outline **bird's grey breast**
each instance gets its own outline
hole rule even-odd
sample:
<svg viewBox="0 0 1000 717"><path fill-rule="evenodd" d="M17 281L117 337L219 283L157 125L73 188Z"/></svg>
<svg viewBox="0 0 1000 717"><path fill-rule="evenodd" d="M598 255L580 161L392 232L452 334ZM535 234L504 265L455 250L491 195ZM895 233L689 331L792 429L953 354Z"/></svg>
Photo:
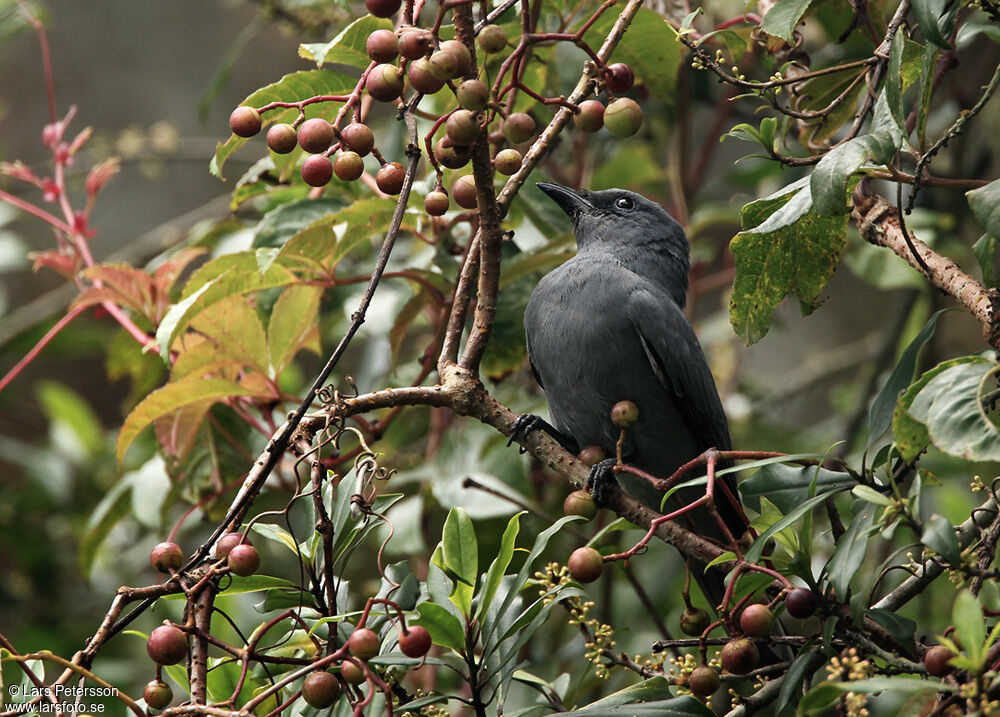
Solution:
<svg viewBox="0 0 1000 717"><path fill-rule="evenodd" d="M665 302L672 301L664 291L620 265L612 255L581 254L544 277L533 292L524 317L531 361L540 378L555 427L576 439L579 446L600 445L607 451L613 450L618 431L610 421L610 410L616 401L631 400L639 406L641 419L629 438L633 449L642 454L634 457L650 471L668 468L653 456L684 456L685 461L695 449L687 444L693 442L675 406L661 369L652 361L639 329L643 317L630 316L631 298L636 291L651 291Z"/></svg>

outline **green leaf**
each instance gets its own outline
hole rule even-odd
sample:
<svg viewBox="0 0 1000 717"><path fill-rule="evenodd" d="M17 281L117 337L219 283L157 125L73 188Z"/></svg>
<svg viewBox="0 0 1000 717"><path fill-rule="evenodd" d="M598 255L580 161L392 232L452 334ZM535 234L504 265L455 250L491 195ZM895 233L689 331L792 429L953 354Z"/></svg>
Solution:
<svg viewBox="0 0 1000 717"><path fill-rule="evenodd" d="M523 511L511 517L504 531L497 556L492 562L488 570L478 597L479 602L476 611L475 618L480 621L492 602L513 556L516 540L520 526L520 517L526 513Z"/></svg>
<svg viewBox="0 0 1000 717"><path fill-rule="evenodd" d="M914 637L918 625L913 621L888 610L875 608L866 610L866 615L885 628L896 642L910 655L915 655L915 644Z"/></svg>
<svg viewBox="0 0 1000 717"><path fill-rule="evenodd" d="M608 708L637 703L649 703L657 700L662 701L671 697L672 682L661 676L656 676L624 688L588 705L583 711L592 710L599 708Z"/></svg>
<svg viewBox="0 0 1000 717"><path fill-rule="evenodd" d="M100 501L90 514L84 529L79 550L79 563L83 574L88 576L98 549L115 525L131 512L131 496L133 485L130 480L121 480L111 487L102 497Z"/></svg>
<svg viewBox="0 0 1000 717"><path fill-rule="evenodd" d="M909 694L930 691L953 692L954 687L938 680L931 680L903 677L877 677L864 680L844 682L822 682L808 692L799 703L797 715L820 715L835 701L847 692L864 693L895 692Z"/></svg>
<svg viewBox="0 0 1000 717"><path fill-rule="evenodd" d="M37 385L37 393L40 406L53 427L61 426L67 429L83 452L90 456L96 456L104 446L105 442L100 420L86 400L70 387L50 380L42 380Z"/></svg>
<svg viewBox="0 0 1000 717"><path fill-rule="evenodd" d="M299 555L299 548L297 543L291 533L277 525L257 522L253 524L252 529L258 534L271 541L286 546L294 555Z"/></svg>
<svg viewBox="0 0 1000 717"><path fill-rule="evenodd" d="M853 487L851 491L854 496L870 504L888 507L893 505L893 501L885 495L867 485L860 484Z"/></svg>
<svg viewBox="0 0 1000 717"><path fill-rule="evenodd" d="M434 643L461 652L465 649L464 629L460 621L446 609L440 605L426 600L415 607L419 617L410 619L411 624L423 626L429 631Z"/></svg>
<svg viewBox="0 0 1000 717"><path fill-rule="evenodd" d="M252 391L238 384L222 379L211 378L207 379L196 376L169 383L148 395L143 401L138 404L126 418L119 434L116 449L116 458L120 466L125 452L141 431L149 426L156 420L183 408L190 407L200 403L210 404L220 399L237 396L251 395Z"/></svg>
<svg viewBox="0 0 1000 717"><path fill-rule="evenodd" d="M951 2L947 0L913 0L911 7L916 17L919 29L927 40L942 49L949 49L950 45L946 37L950 34L957 10L960 4Z"/></svg>
<svg viewBox="0 0 1000 717"><path fill-rule="evenodd" d="M846 243L847 217L821 217L811 211L812 201L807 178L790 185L777 193L744 206L741 213L744 229L733 238L729 246L734 258L736 273L730 304L730 319L735 332L747 344L755 343L767 333L773 311L787 294L796 294L799 298L803 313L808 314L817 306L819 297L834 272Z"/></svg>
<svg viewBox="0 0 1000 717"><path fill-rule="evenodd" d="M760 28L768 34L782 38L792 44L794 30L809 7L811 0L777 0L761 21Z"/></svg>
<svg viewBox="0 0 1000 717"><path fill-rule="evenodd" d="M810 178L811 195L813 200L813 211L820 216L831 216L846 215L850 211L848 193L855 173L867 162L887 163L901 144L901 136L898 132L881 131L877 133L873 133L858 137L835 147L825 154L816 166ZM876 112L880 101L884 108L878 119L887 118L891 122L883 92L876 104Z"/></svg>
<svg viewBox="0 0 1000 717"><path fill-rule="evenodd" d="M827 573L838 600L847 601L850 584L864 560L867 552L868 540L873 530L877 510L871 504L862 504L844 535L837 540L836 549L826 565Z"/></svg>
<svg viewBox="0 0 1000 717"><path fill-rule="evenodd" d="M216 278L206 280L198 289L182 300L170 307L157 329L156 338L162 359L169 364L171 347L177 334L184 328L191 314L196 313L193 309L202 310L203 306L197 304L199 299L222 275Z"/></svg>
<svg viewBox="0 0 1000 717"><path fill-rule="evenodd" d="M795 702L801 694L802 686L809 675L810 670L815 667L814 662L821 649L817 647L811 647L798 655L791 664L783 677L778 698L774 708L775 714L781 714L786 707L794 706Z"/></svg>
<svg viewBox="0 0 1000 717"><path fill-rule="evenodd" d="M1000 432L987 414L980 399L982 393L995 387L997 364L992 361L958 364L936 375L923 387L910 404L908 412L912 418L926 425L930 439L943 452L972 461L1000 461Z"/></svg>
<svg viewBox="0 0 1000 717"><path fill-rule="evenodd" d="M642 82L663 102L673 104L677 98L676 90L677 74L683 54L681 45L674 30L663 16L647 8L640 8L614 52L614 60L628 63L635 72L636 78ZM583 39L598 48L610 31L618 16L618 12L606 12L586 32Z"/></svg>
<svg viewBox="0 0 1000 717"><path fill-rule="evenodd" d="M291 362L300 350L307 347L318 349L317 317L322 289L314 286L296 285L285 289L275 303L272 309L267 330L267 348L269 357L271 378L276 379Z"/></svg>
<svg viewBox="0 0 1000 717"><path fill-rule="evenodd" d="M893 119L902 132L906 125L903 107L902 96L904 90L903 86L902 67L904 50L906 46L905 33L896 31L890 51L889 63L886 70L885 89L884 93Z"/></svg>
<svg viewBox="0 0 1000 717"><path fill-rule="evenodd" d="M829 470L818 466L809 466L787 465L783 463L773 463L763 467L748 479L741 482L739 487L740 495L747 504L756 509L759 504L759 497L765 496L784 513L791 511L794 507L810 497L810 487L815 481L817 491L821 492L831 488L851 488L857 483L849 474ZM789 456L784 459L792 459L796 456Z"/></svg>
<svg viewBox="0 0 1000 717"><path fill-rule="evenodd" d="M225 589L225 594L242 594L277 589L287 589L292 590L296 588L295 584L285 579L263 575L242 576L231 575L230 580ZM185 599L185 595L179 594L178 599Z"/></svg>
<svg viewBox="0 0 1000 717"><path fill-rule="evenodd" d="M939 514L932 514L925 523L924 530L921 536L921 542L926 546L943 557L952 565L959 565L961 561L960 556L960 549L955 529L949 520Z"/></svg>
<svg viewBox="0 0 1000 717"><path fill-rule="evenodd" d="M321 218L328 217L344 207L346 202L338 198L322 198L316 199L304 198L282 204L266 213L256 228L253 243L254 248L274 248L283 246L289 239Z"/></svg>
<svg viewBox="0 0 1000 717"><path fill-rule="evenodd" d="M707 573L710 568L716 565L737 559L735 553L731 551L725 551L705 565L704 573Z"/></svg>
<svg viewBox="0 0 1000 717"><path fill-rule="evenodd" d="M1000 237L1000 180L996 180L980 188L967 192L966 196L971 210L976 219L984 229L985 234L973 247L983 274L984 282L989 286L995 286L1000 279L997 275L995 265L996 250L997 242Z"/></svg>
<svg viewBox="0 0 1000 717"><path fill-rule="evenodd" d="M277 82L260 89L248 96L241 104L257 108L275 102L295 102L319 95L346 95L355 89L358 80L345 74L328 70L312 70L296 72L286 75ZM229 157L249 140L233 135L225 143L219 142L210 165L210 172L221 180L223 166ZM265 113L264 124L294 121L299 111L295 108L281 108ZM339 107L339 103L315 103L306 107L306 117L322 116L333 119Z"/></svg>
<svg viewBox="0 0 1000 717"><path fill-rule="evenodd" d="M961 645L966 656L981 669L985 655L986 627L982 609L976 597L968 590L962 590L956 598L952 611L952 622L955 628L955 637Z"/></svg>
<svg viewBox="0 0 1000 717"><path fill-rule="evenodd" d="M317 62L317 67L327 63L333 63L352 66L364 69L371 63L365 48L367 37L376 30L381 29L393 30L392 20L366 15L353 22L327 43L300 44L299 49L299 57Z"/></svg>
<svg viewBox="0 0 1000 717"><path fill-rule="evenodd" d="M944 362L926 372L900 396L893 414L893 436L901 457L905 460L912 461L926 448L930 441L926 421L917 419L908 412L917 396L934 377L955 366L966 363L985 363L989 361L981 356L968 356Z"/></svg>
<svg viewBox="0 0 1000 717"><path fill-rule="evenodd" d="M756 562L760 557L768 539L798 521L802 516L827 499L844 490L843 488L835 488L822 492L818 492L816 496L801 503L772 525L757 538L743 558L748 562Z"/></svg>
<svg viewBox="0 0 1000 717"><path fill-rule="evenodd" d="M451 599L464 615L470 615L472 597L478 573L478 545L474 526L467 512L462 507L454 507L449 511L443 530L443 558L447 569L458 578Z"/></svg>
<svg viewBox="0 0 1000 717"><path fill-rule="evenodd" d="M890 428L895 407L901 394L913 381L917 360L923 347L933 335L939 318L945 310L940 310L932 315L918 334L907 346L893 370L871 405L868 416L868 447L872 446Z"/></svg>
<svg viewBox="0 0 1000 717"><path fill-rule="evenodd" d="M581 715L588 717L714 717L714 713L698 700L690 695L687 695L670 699L631 703L626 705L616 704L605 706L599 702L572 712L573 715Z"/></svg>

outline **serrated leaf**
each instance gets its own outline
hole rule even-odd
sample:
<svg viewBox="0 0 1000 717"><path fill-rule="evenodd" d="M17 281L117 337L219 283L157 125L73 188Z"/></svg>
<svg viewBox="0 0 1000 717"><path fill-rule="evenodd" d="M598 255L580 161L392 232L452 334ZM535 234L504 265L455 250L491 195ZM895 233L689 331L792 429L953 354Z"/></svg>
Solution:
<svg viewBox="0 0 1000 717"><path fill-rule="evenodd" d="M169 363L171 349L175 337L186 325L187 321L196 308L201 309L197 305L199 298L213 286L218 279L211 279L205 281L199 288L184 299L173 305L167 312L157 329L156 338L160 351L161 356L165 362Z"/></svg>
<svg viewBox="0 0 1000 717"><path fill-rule="evenodd" d="M267 329L267 347L270 364L270 376L275 380L290 363L301 349L318 350L317 318L322 288L304 285L286 287L273 306Z"/></svg>
<svg viewBox="0 0 1000 717"><path fill-rule="evenodd" d="M316 199L305 198L282 204L268 212L262 218L255 231L253 243L253 248L272 247L280 247L293 236L320 219L334 214L345 206L344 201L338 198L322 198Z"/></svg>
<svg viewBox="0 0 1000 717"><path fill-rule="evenodd" d="M191 319L190 324L195 333L208 339L222 355L244 366L266 375L268 364L266 338L264 327L257 312L245 296L233 295L206 308Z"/></svg>
<svg viewBox="0 0 1000 717"><path fill-rule="evenodd" d="M200 402L210 402L230 397L251 395L252 391L239 384L226 380L213 378L205 379L195 376L166 384L149 395L135 407L125 420L118 437L116 448L116 458L120 466L128 448L138 435L156 420L186 406Z"/></svg>
<svg viewBox="0 0 1000 717"><path fill-rule="evenodd" d="M771 7L760 23L760 28L768 34L782 38L792 44L795 28L809 7L811 0L778 0Z"/></svg>
<svg viewBox="0 0 1000 717"><path fill-rule="evenodd" d="M968 356L944 362L926 372L915 382L906 389L897 402L893 416L893 438L903 460L913 461L931 442L925 421L910 415L909 411L916 397L933 378L952 367L965 363L987 362L985 358L978 356Z"/></svg>
<svg viewBox="0 0 1000 717"><path fill-rule="evenodd" d="M736 334L747 344L755 343L767 333L773 311L787 294L799 296L804 315L812 311L835 269L846 244L847 217L823 217L811 212L812 200L809 187L801 180L784 189L789 193L773 195L744 206L741 213L745 229L736 235L730 243L736 269L736 274L730 304L730 320Z"/></svg>
<svg viewBox="0 0 1000 717"><path fill-rule="evenodd" d="M411 619L412 624L423 626L430 632L432 640L435 644L462 652L465 648L464 630L460 621L444 607L433 602L426 601L416 605L417 618Z"/></svg>
<svg viewBox="0 0 1000 717"><path fill-rule="evenodd" d="M292 103L320 95L346 95L356 87L357 80L342 73L328 70L310 70L292 73L284 76L278 81L256 91L246 98L241 104L256 107L261 107L273 102L287 102ZM210 173L223 180L222 171L227 159L249 140L233 135L225 142L219 142L210 164ZM333 119L339 107L339 103L313 103L305 108L307 118L322 116ZM295 108L282 108L265 113L264 124L291 122L297 117L299 110Z"/></svg>
<svg viewBox="0 0 1000 717"><path fill-rule="evenodd" d="M926 546L943 557L952 565L960 565L960 548L954 527L949 520L939 514L932 514L925 523L924 530L921 536L921 542Z"/></svg>
<svg viewBox="0 0 1000 717"><path fill-rule="evenodd" d="M986 387L992 389L996 382L997 365L994 361L959 363L936 375L920 390L909 407L909 415L926 426L930 440L943 452L969 460L980 461L1000 460L1000 432L985 411L980 398Z"/></svg>
<svg viewBox="0 0 1000 717"><path fill-rule="evenodd" d="M351 23L335 37L327 43L302 44L299 48L299 57L315 61L319 67L328 62L352 66L364 69L368 67L371 61L365 49L367 37L377 29L393 30L392 20L366 15Z"/></svg>

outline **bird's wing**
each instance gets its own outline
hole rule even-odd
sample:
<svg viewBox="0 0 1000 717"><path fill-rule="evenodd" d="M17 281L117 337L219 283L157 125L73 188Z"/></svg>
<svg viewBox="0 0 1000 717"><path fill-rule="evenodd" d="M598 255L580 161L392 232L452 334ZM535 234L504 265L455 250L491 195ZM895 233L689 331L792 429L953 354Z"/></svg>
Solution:
<svg viewBox="0 0 1000 717"><path fill-rule="evenodd" d="M526 332L526 345L528 358L532 373L539 386L544 390L544 386L540 375L536 367L532 351L530 337L530 332Z"/></svg>
<svg viewBox="0 0 1000 717"><path fill-rule="evenodd" d="M655 374L671 395L680 413L703 450L713 447L723 451L731 448L728 426L715 383L700 345L691 326L679 307L665 294L647 289L639 289L631 294L628 314L640 336L642 344Z"/></svg>

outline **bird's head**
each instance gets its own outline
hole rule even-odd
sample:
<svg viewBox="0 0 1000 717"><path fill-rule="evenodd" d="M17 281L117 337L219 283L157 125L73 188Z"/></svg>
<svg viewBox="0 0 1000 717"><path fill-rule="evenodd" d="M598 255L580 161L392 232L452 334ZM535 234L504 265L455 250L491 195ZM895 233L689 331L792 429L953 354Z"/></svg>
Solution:
<svg viewBox="0 0 1000 717"><path fill-rule="evenodd" d="M684 304L683 296L686 292L689 263L689 247L682 226L657 203L634 192L622 189L612 189L600 191L576 190L554 183L541 182L536 185L565 211L573 222L577 242L581 252L595 251L612 253L621 262L637 273L661 280L672 278L671 290L680 305Z"/></svg>

